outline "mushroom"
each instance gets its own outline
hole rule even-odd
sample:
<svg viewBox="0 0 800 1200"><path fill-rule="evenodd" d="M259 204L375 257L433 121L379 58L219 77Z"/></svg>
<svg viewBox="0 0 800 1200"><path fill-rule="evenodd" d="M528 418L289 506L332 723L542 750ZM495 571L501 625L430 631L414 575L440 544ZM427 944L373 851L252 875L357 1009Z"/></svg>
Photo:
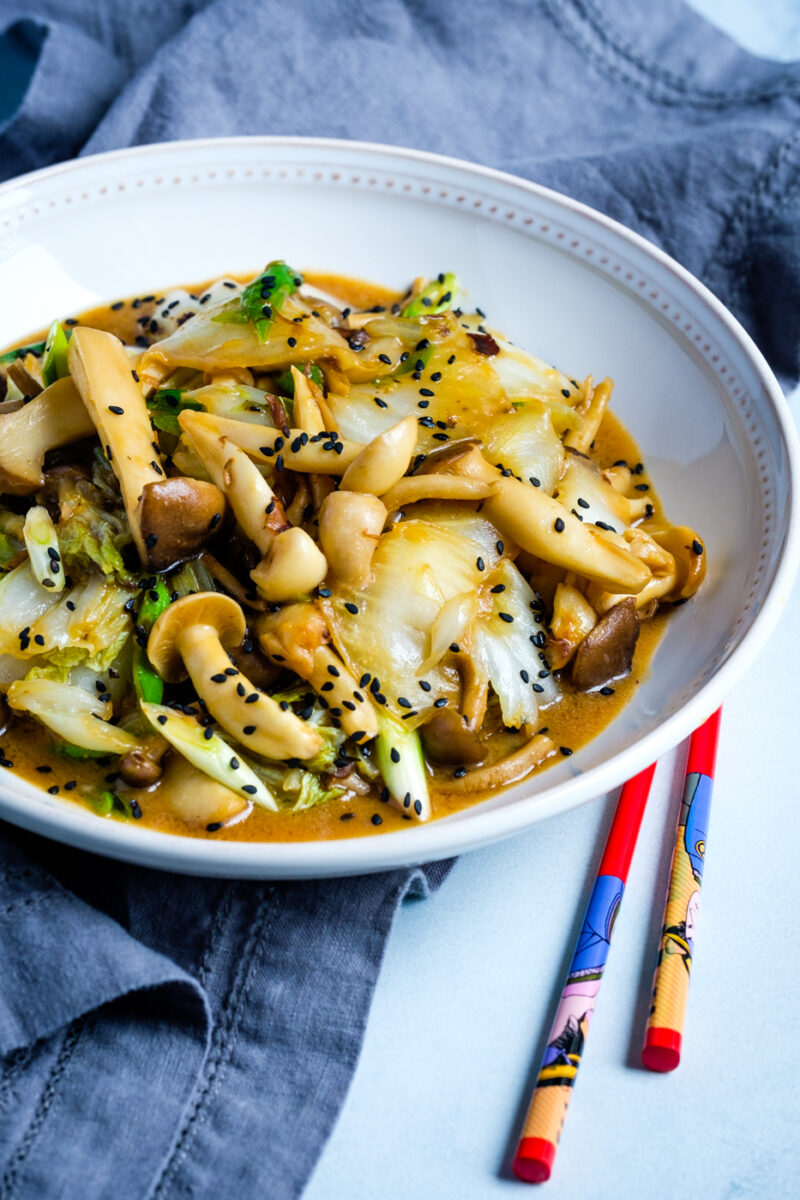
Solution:
<svg viewBox="0 0 800 1200"><path fill-rule="evenodd" d="M200 699L223 728L250 750L265 757L276 759L313 757L323 745L320 735L289 710L285 711L268 696L256 690L250 680L231 664L226 650L241 644L246 629L243 611L234 600L219 593L205 592L186 596L167 607L154 622L147 644L147 652L152 665L165 680L177 682L188 674Z"/></svg>
<svg viewBox="0 0 800 1200"><path fill-rule="evenodd" d="M214 481L227 496L239 524L264 557L250 575L263 599L277 603L297 599L313 590L326 577L328 566L325 557L305 529L288 525L281 503L255 465L238 445L224 435L219 435L200 418L203 414L186 409L179 417L180 426Z"/></svg>
<svg viewBox="0 0 800 1200"><path fill-rule="evenodd" d="M17 495L30 495L43 485L43 463L47 451L94 435L95 427L72 380L68 377L56 381L29 402L13 412L7 412L0 419L0 491Z"/></svg>
<svg viewBox="0 0 800 1200"><path fill-rule="evenodd" d="M310 436L324 433L326 428L320 405L323 398L320 390L311 378L292 365L291 371L294 387L293 418L298 428Z"/></svg>
<svg viewBox="0 0 800 1200"><path fill-rule="evenodd" d="M562 505L539 489L511 477L506 477L483 458L476 439L464 439L430 455L421 468L422 473L445 471L469 476L497 485L497 491L483 503L482 512L501 533L535 556L575 572L600 584L626 594L636 594L644 588L652 575L647 566L625 547L606 538L603 532L583 523Z"/></svg>
<svg viewBox="0 0 800 1200"><path fill-rule="evenodd" d="M422 500L435 499L478 501L492 495L498 489L495 484L472 478L445 474L423 474L406 476L381 496L383 502L389 512L395 511Z"/></svg>
<svg viewBox="0 0 800 1200"><path fill-rule="evenodd" d="M587 600L573 583L562 582L557 585L553 602L553 610L550 626L550 637L547 650L547 658L553 670L557 670L566 665L579 645L597 624L597 614Z"/></svg>
<svg viewBox="0 0 800 1200"><path fill-rule="evenodd" d="M646 564L651 574L649 582L636 596L636 607L641 611L647 609L653 602L663 598L677 597L681 586L679 570L675 557L643 528L625 530L622 536L607 532L603 535L626 547ZM622 594L601 589L595 584L590 584L587 589L587 598L597 613L605 613L623 598ZM682 530L681 534L688 535L689 543L683 551L681 547L681 535L674 539L677 549L684 554L691 553L691 539L695 538L691 530Z"/></svg>
<svg viewBox="0 0 800 1200"><path fill-rule="evenodd" d="M546 734L536 734L518 750L489 765L470 771L458 778L437 775L433 781L432 786L435 793L464 795L488 791L521 780L546 759L555 753L556 746Z"/></svg>
<svg viewBox="0 0 800 1200"><path fill-rule="evenodd" d="M613 390L613 380L606 378L594 389L592 385L592 377L588 376L584 383L582 401L575 410L584 418L580 429L569 431L564 440L564 446L586 455L598 431Z"/></svg>
<svg viewBox="0 0 800 1200"><path fill-rule="evenodd" d="M222 826L249 810L249 804L242 796L198 769L180 754L172 753L169 758L157 794L172 812L191 826Z"/></svg>
<svg viewBox="0 0 800 1200"><path fill-rule="evenodd" d="M141 747L127 751L120 759L118 765L118 772L121 777L131 788L146 788L151 786L161 778L162 770L160 759L167 747L167 742L160 740L157 752L153 753L149 747Z"/></svg>
<svg viewBox="0 0 800 1200"><path fill-rule="evenodd" d="M310 436L303 430L286 426L282 430L203 412L192 412L195 430L202 428L219 437L226 437L256 461L269 463L277 469L279 456L285 468L303 472L341 476L363 448L362 444L339 438L335 431ZM182 428L184 419L190 410L184 410L179 417Z"/></svg>
<svg viewBox="0 0 800 1200"><path fill-rule="evenodd" d="M265 654L275 662L288 667L310 684L348 735L361 743L377 735L378 725L374 708L345 664L329 649L330 633L325 618L317 606L311 603L296 603L258 618L256 625L259 642Z"/></svg>
<svg viewBox="0 0 800 1200"><path fill-rule="evenodd" d="M41 379L33 373L23 359L17 359L8 365L6 373L21 393L29 398L34 398L44 390Z"/></svg>
<svg viewBox="0 0 800 1200"><path fill-rule="evenodd" d="M664 527L649 528L649 532L655 542L673 556L675 564L675 578L669 591L664 594L662 598L669 602L685 601L696 592L705 578L706 570L706 555L703 543L694 530L683 526L668 526Z"/></svg>
<svg viewBox="0 0 800 1200"><path fill-rule="evenodd" d="M574 658L571 675L573 685L583 692L606 685L613 680L622 678L630 672L639 631L639 619L635 597L627 597L622 599L606 612L580 644Z"/></svg>
<svg viewBox="0 0 800 1200"><path fill-rule="evenodd" d="M355 587L362 587L369 577L371 561L387 517L387 509L380 499L371 494L338 490L331 493L323 502L319 515L319 536L321 545L331 571L341 583Z"/></svg>
<svg viewBox="0 0 800 1200"><path fill-rule="evenodd" d="M74 330L67 353L70 371L118 479L133 538L143 564L160 571L194 554L219 524L224 510L224 498L213 484L187 477L166 478L142 393L131 372L130 362L121 341L109 333L83 327Z"/></svg>
<svg viewBox="0 0 800 1200"><path fill-rule="evenodd" d="M434 712L428 721L421 727L420 732L427 757L433 762L448 764L476 764L481 762L485 756L485 751L475 731L468 726L466 718L454 710L445 708Z"/></svg>
<svg viewBox="0 0 800 1200"><path fill-rule="evenodd" d="M344 490L368 493L379 496L394 486L405 475L416 447L417 435L417 420L412 413L399 422L375 437L354 459L343 474L340 487Z"/></svg>

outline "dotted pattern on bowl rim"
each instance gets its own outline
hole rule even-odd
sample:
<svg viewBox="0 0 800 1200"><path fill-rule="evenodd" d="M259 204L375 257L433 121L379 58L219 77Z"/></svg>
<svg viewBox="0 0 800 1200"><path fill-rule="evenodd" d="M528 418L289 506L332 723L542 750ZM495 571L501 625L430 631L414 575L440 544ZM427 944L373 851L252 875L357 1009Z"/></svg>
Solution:
<svg viewBox="0 0 800 1200"><path fill-rule="evenodd" d="M268 166L257 166L247 159L241 164L175 172L160 170L134 172L134 177L72 190L59 190L57 179L50 196L9 210L0 217L0 255L3 247L2 235L62 207L111 200L124 194L212 184L255 183L319 185L389 192L475 214L517 229L593 266L653 309L664 322L674 327L711 369L738 410L745 434L751 442L761 488L763 523L759 557L743 607L725 643L690 689L673 703L679 705L705 683L732 650L742 625L750 622L759 608L758 596L774 539L776 499L766 451L751 399L706 329L685 314L668 290L648 279L637 267L585 236L578 236L567 225L535 212L536 195L521 193L520 204L512 208L476 188L448 186L400 169L352 169L327 163L274 162Z"/></svg>

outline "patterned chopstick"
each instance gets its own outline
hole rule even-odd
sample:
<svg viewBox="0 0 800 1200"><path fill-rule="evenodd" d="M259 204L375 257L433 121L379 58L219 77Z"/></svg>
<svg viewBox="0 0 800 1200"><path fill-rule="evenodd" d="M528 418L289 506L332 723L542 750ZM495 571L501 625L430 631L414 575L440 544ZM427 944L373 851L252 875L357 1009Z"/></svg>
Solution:
<svg viewBox="0 0 800 1200"><path fill-rule="evenodd" d="M654 764L626 783L621 792L568 974L556 1013L513 1163L514 1174L521 1180L534 1183L549 1179L559 1138L568 1107L608 953L612 931L624 890L655 767Z"/></svg>
<svg viewBox="0 0 800 1200"><path fill-rule="evenodd" d="M641 1056L643 1065L653 1071L664 1072L676 1069L680 1060L683 1029L694 947L694 934L703 870L721 711L717 710L691 737L686 767L685 783L677 826L666 904L653 985L653 997Z"/></svg>

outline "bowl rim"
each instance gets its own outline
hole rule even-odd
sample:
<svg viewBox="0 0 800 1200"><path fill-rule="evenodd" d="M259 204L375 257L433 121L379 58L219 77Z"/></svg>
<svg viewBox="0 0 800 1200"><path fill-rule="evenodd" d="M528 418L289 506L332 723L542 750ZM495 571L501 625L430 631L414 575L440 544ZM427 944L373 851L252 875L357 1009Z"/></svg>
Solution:
<svg viewBox="0 0 800 1200"><path fill-rule="evenodd" d="M438 153L357 140L279 135L251 135L168 141L103 152L38 169L0 183L0 199L24 187L37 185L100 163L125 163L166 153L212 152L236 147L273 150L295 148L369 154L432 168L446 168L532 195L581 218L666 270L678 284L692 293L713 323L721 324L747 358L767 396L786 455L788 507L783 546L763 603L727 659L677 712L633 744L571 779L504 806L481 811L480 804L459 814L461 819L445 819L380 836L297 842L220 842L139 828L131 835L129 826L100 820L75 806L31 807L30 800L44 792L0 767L0 816L15 824L66 843L119 859L184 873L249 878L312 878L375 872L448 857L495 842L610 791L673 748L716 709L760 653L778 621L800 562L800 507L797 502L800 442L788 403L769 365L749 334L710 289L664 251L618 221L569 196L507 172Z"/></svg>

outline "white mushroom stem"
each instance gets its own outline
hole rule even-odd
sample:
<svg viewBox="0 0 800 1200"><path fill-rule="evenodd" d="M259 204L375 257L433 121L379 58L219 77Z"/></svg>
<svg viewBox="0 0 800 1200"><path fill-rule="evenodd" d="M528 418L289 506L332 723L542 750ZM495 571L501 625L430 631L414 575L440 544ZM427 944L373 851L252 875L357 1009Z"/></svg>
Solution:
<svg viewBox="0 0 800 1200"><path fill-rule="evenodd" d="M276 536L262 562L249 573L263 599L276 603L281 603L302 598L314 590L327 576L328 564L325 556L307 532L299 527L292 527Z"/></svg>
<svg viewBox="0 0 800 1200"><path fill-rule="evenodd" d="M592 387L592 379L590 375L583 384L584 399L577 410L584 419L580 430L571 430L564 439L564 445L586 455L599 429L613 389L613 380L606 378L595 388Z"/></svg>
<svg viewBox="0 0 800 1200"><path fill-rule="evenodd" d="M195 479L166 478L142 392L134 379L128 356L119 339L104 331L83 327L75 329L69 344L68 359L70 371L99 436L106 455L117 476L133 539L143 563L162 570L198 548L221 521L223 502L217 487Z"/></svg>
<svg viewBox="0 0 800 1200"><path fill-rule="evenodd" d="M310 684L348 735L364 742L377 735L378 729L376 713L370 701L342 660L335 655L324 641L329 635L324 617L313 604L297 604L258 618L257 629L260 647L273 662L288 667Z"/></svg>
<svg viewBox="0 0 800 1200"><path fill-rule="evenodd" d="M469 771L460 778L438 776L432 784L435 793L467 795L509 785L522 779L554 753L556 749L555 745L549 737L544 734L536 734L517 751L488 766Z"/></svg>
<svg viewBox="0 0 800 1200"><path fill-rule="evenodd" d="M319 539L331 571L342 583L356 587L362 586L369 577L371 561L387 517L387 510L381 499L365 493L334 491L324 500L319 515Z"/></svg>
<svg viewBox="0 0 800 1200"><path fill-rule="evenodd" d="M311 379L293 366L291 370L294 386L293 418L296 426L311 436L324 432L326 427L319 401L321 397L319 390Z"/></svg>
<svg viewBox="0 0 800 1200"><path fill-rule="evenodd" d="M27 495L36 491L43 483L42 468L47 451L93 435L96 428L72 380L65 378L57 381L15 412L4 414L0 420L0 490L17 495Z"/></svg>
<svg viewBox="0 0 800 1200"><path fill-rule="evenodd" d="M319 734L289 710L284 711L272 698L257 690L241 672L234 674L229 657L221 644L216 630L211 626L197 624L189 626L179 634L175 644L198 695L219 724L246 748L264 757L279 760L295 757L305 759L313 757L321 748L322 742Z"/></svg>
<svg viewBox="0 0 800 1200"><path fill-rule="evenodd" d="M326 577L328 566L324 556L308 533L298 527L290 527L280 504L269 485L245 452L230 439L214 431L198 412L186 409L179 418L182 429L214 481L225 494L242 529L265 557L250 575L264 600L279 602L296 599L311 592Z"/></svg>
<svg viewBox="0 0 800 1200"><path fill-rule="evenodd" d="M216 434L228 438L257 461L269 463L275 468L279 454L286 468L303 472L342 475L363 448L362 444L348 441L327 433L310 436L302 429L292 428L286 436L280 430L248 422L198 412L194 414L197 424Z"/></svg>
<svg viewBox="0 0 800 1200"><path fill-rule="evenodd" d="M394 486L405 475L416 447L417 435L417 419L412 413L377 436L362 450L345 471L341 481L341 489L367 493L380 496Z"/></svg>
<svg viewBox="0 0 800 1200"><path fill-rule="evenodd" d="M389 513L416 502L429 499L468 500L477 501L495 494L498 485L477 479L445 474L407 475L382 495L381 499Z"/></svg>
<svg viewBox="0 0 800 1200"><path fill-rule="evenodd" d="M230 439L211 430L200 418L202 414L192 410L184 410L178 418L185 436L209 473L212 480L225 494L232 508L238 524L262 554L267 554L277 533L289 527L281 505L270 486L244 451Z"/></svg>
<svg viewBox="0 0 800 1200"><path fill-rule="evenodd" d="M113 335L90 328L78 328L73 331L68 356L70 370L97 431L106 455L118 478L132 534L143 563L148 561L148 550L144 544L138 514L139 504L146 485L164 480L164 471L142 393L133 378L129 361L122 343Z"/></svg>

